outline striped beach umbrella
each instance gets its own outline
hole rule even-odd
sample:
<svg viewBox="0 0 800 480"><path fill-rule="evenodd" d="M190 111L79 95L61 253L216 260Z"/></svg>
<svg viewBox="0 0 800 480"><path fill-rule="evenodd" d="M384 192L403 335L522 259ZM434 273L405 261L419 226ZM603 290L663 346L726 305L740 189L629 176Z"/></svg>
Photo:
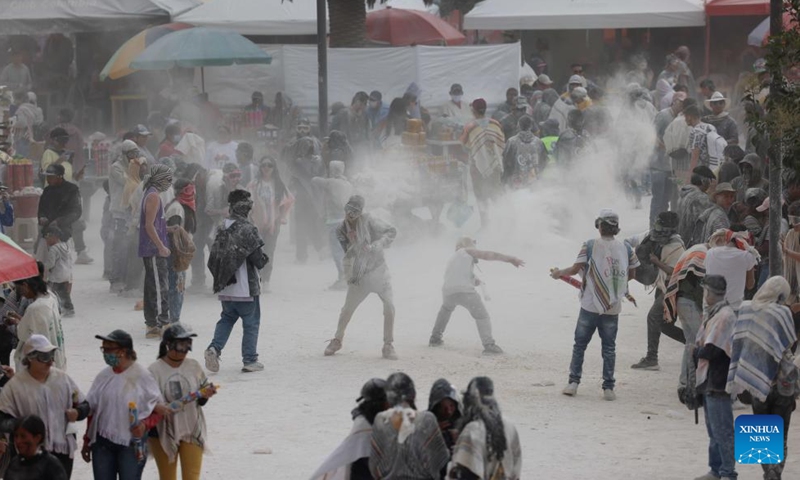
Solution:
<svg viewBox="0 0 800 480"><path fill-rule="evenodd" d="M133 73L135 70L130 67L131 62L150 45L162 37L173 32L193 27L192 25L184 23L170 23L152 27L144 30L128 40L118 49L104 67L100 74L100 80L110 79L115 80Z"/></svg>

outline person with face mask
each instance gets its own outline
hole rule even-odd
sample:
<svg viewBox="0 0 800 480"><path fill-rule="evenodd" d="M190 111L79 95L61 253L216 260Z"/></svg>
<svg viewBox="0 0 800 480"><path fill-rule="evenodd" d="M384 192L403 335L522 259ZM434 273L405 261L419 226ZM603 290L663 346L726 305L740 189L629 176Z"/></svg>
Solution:
<svg viewBox="0 0 800 480"><path fill-rule="evenodd" d="M331 356L341 349L345 330L355 311L371 292L377 294L383 303L384 329L382 354L385 359L398 359L393 346L393 333L395 312L390 274L385 259L383 250L391 245L397 233L394 227L364 212L364 198L354 194L345 205L345 218L336 231L338 241L345 254L343 261L344 276L347 282L347 296L340 314L336 334L324 351L326 356Z"/></svg>
<svg viewBox="0 0 800 480"><path fill-rule="evenodd" d="M143 181L144 192L140 216L139 241L138 256L143 260L145 273L144 282L144 315L147 338L158 338L161 334L161 328L169 323L168 272L167 262L171 252L168 247L167 228L163 202L159 194L172 188L173 173L166 165L157 165L150 168L150 173Z"/></svg>
<svg viewBox="0 0 800 480"><path fill-rule="evenodd" d="M159 146L157 156L160 158L170 157L174 155L183 156L183 152L182 152L176 148L182 137L180 124L176 122L167 125L164 132L164 138Z"/></svg>
<svg viewBox="0 0 800 480"><path fill-rule="evenodd" d="M170 412L165 405L157 382L150 372L138 362L131 335L125 331L117 329L106 335L96 335L95 338L102 341L101 350L106 367L95 378L86 397L92 412L89 418L81 454L85 462L91 463L95 480L114 480L118 478L140 480L147 457L143 452L146 432L156 426L164 415ZM131 407L136 409L137 420L133 426L131 420Z"/></svg>
<svg viewBox="0 0 800 480"><path fill-rule="evenodd" d="M686 343L683 331L673 323L666 322L664 316L664 301L667 285L675 267L685 250L683 242L677 233L678 225L678 215L674 212L662 212L657 217L653 227L636 250L636 254L642 264L650 264L657 268L657 274L655 282L655 297L654 302L647 316L647 353L639 362L631 366L632 369L647 370L659 370L658 353L661 333L679 342Z"/></svg>
<svg viewBox="0 0 800 480"><path fill-rule="evenodd" d="M259 294L261 294L259 270L263 269L270 260L264 252L264 242L259 235L258 230L250 221L249 216L254 204L250 193L244 190L233 190L228 194L229 215L217 233L210 251L208 267L213 277L213 292L217 294L222 306L221 316L215 327L214 337L205 353L206 368L212 372L218 372L221 353L226 345L235 323L241 318L243 330L242 350L243 372L253 372L262 371L265 367L258 360L257 349L261 315Z"/></svg>
<svg viewBox="0 0 800 480"><path fill-rule="evenodd" d="M458 82L451 85L449 93L450 97L450 101L447 102L442 106L441 111L442 116L452 118L461 124L465 124L472 120L473 118L469 102L464 100L464 94L462 86Z"/></svg>
<svg viewBox="0 0 800 480"><path fill-rule="evenodd" d="M47 420L48 433L44 442L45 449L50 452L59 460L66 471L67 477L71 476L74 454L77 449L75 422L84 420L90 412L90 407L79 387L72 378L63 371L53 367L57 347L51 344L47 337L37 334L31 336L22 347L23 355L22 364L24 368L17 372L4 386L0 395L0 432L12 433L17 420L29 415L36 415Z"/></svg>
<svg viewBox="0 0 800 480"><path fill-rule="evenodd" d="M149 370L158 384L165 402L173 406L176 401L179 405L172 414L163 418L156 426L156 436L151 436L148 441L159 471L159 478L163 480L177 480L177 467L180 462L183 480L200 480L204 449L207 441L207 431L203 408L216 392L216 387L209 382L200 364L196 360L186 357L192 349L193 338L197 336L189 327L178 322L170 325L164 332L160 343L157 361L150 365ZM185 403L184 398L199 391L197 399Z"/></svg>

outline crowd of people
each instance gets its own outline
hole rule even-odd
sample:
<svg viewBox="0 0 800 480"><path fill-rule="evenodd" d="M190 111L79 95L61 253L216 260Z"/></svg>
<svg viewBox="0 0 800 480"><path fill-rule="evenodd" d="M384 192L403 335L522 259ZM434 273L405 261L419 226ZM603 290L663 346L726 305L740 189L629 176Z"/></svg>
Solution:
<svg viewBox="0 0 800 480"><path fill-rule="evenodd" d="M417 392L413 381L405 372L392 373L386 380L378 378L371 379L362 387L357 407L352 411L353 427L346 438L311 476L312 480L331 478L348 478L354 480L367 480L375 478L454 479L470 480L481 479L500 479L517 480L521 478L522 452L518 434L513 424L503 417L495 396L494 383L490 378L481 376L473 378L461 396L454 385L443 378L436 380L431 389L427 410L417 409Z"/></svg>
<svg viewBox="0 0 800 480"><path fill-rule="evenodd" d="M765 140L752 125L730 114L730 100L707 78L696 87L685 46L667 57L663 71L657 76L637 57L621 85L585 77L582 65L573 64L565 88L558 90L544 61L530 60L536 74L507 89L505 101L494 109L481 97L466 102L463 85L452 83L447 104L428 108L420 104L421 88L414 84L387 105L380 91L356 92L349 106L333 104L329 134L322 139L285 94L276 96L274 109L256 91L242 113L250 125L275 127L280 133L277 144L235 139L235 130L210 113L210 104L201 95L163 115L156 113L113 140L102 215L103 271L111 293L135 300L143 315L145 339L161 339L158 360L148 368L138 365L132 335L120 330L98 337L106 364L85 396L69 376L61 318L81 313L72 300L74 263L92 263L84 240L86 209L94 192L82 182L85 172L81 134L69 110L63 110L39 165L43 189L37 213L39 275L15 282L5 293L0 331L0 362L8 365L13 350L16 369L7 368L0 399L0 432L14 435L13 456L4 478L69 478L77 445L76 421L88 420L81 456L91 462L96 479L139 478L149 449L163 479L175 478L178 457L185 479L199 478L206 432L201 406L216 392L199 363L187 357L195 335L180 321L185 291L208 293L207 273L221 305L221 315L203 357L206 370L216 373L235 324L242 319L242 372L261 372L258 350L262 295L269 293L280 232L289 227L297 264L308 262L310 247L332 258L337 277L329 289L347 291L335 333L323 353L329 357L341 350L346 329L358 306L373 292L383 301L383 359L395 359L393 285L384 252L402 232L388 218L366 208L369 200L356 178L381 167L386 152L402 150L408 124L420 125L433 138L448 130L464 147L454 154L467 170L483 228L490 226L490 205L504 194L564 178L610 144L618 163L607 167L638 209L646 192L651 192L648 233L621 240L619 215L605 208L595 219L599 237L585 242L572 266L550 271L553 278L579 283L581 299L565 395L577 395L586 348L597 330L603 347L603 399L614 401L617 322L632 279L654 289L654 302L647 315L646 355L630 368L656 371L661 333L686 345L678 381L678 399L691 409L704 408L708 428L710 472L699 479L736 478L732 446L734 396L757 412L781 414L787 427L800 389L782 376L794 363L800 307L800 174L785 174L783 238L784 276L770 277ZM475 377L461 398L445 379L434 384L429 412L417 411L415 386L408 376L397 372L385 380L372 379L363 388L351 435L314 476L322 479L343 468L346 478L519 479L522 454L515 429L501 416L490 378ZM485 355L500 354L474 268L480 259L524 266L520 258L477 248L473 237L460 238L444 272L441 306L428 345L439 347L454 308L463 305L475 320ZM764 115L764 96L769 80L762 62L755 62L753 89L736 101L755 115ZM21 92L16 110L24 121L13 148L26 149L36 119L35 98ZM0 190L0 227L12 225L14 213L6 192ZM766 479L780 478L782 466L764 465Z"/></svg>

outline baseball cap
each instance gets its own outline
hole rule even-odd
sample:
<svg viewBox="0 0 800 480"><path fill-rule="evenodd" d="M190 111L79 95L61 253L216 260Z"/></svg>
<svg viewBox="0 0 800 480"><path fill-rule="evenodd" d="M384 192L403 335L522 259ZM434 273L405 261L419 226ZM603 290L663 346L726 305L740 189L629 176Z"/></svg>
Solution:
<svg viewBox="0 0 800 480"><path fill-rule="evenodd" d="M120 347L128 349L133 349L133 341L131 335L125 331L120 329L117 329L105 336L101 335L96 335L95 338L101 340L110 342L118 344Z"/></svg>
<svg viewBox="0 0 800 480"><path fill-rule="evenodd" d="M619 222L619 218L618 214L611 209L601 209L598 215L597 220L616 226Z"/></svg>
<svg viewBox="0 0 800 480"><path fill-rule="evenodd" d="M577 87L572 90L571 95L580 98L586 98L588 95L588 91L583 87Z"/></svg>
<svg viewBox="0 0 800 480"><path fill-rule="evenodd" d="M547 74L542 74L540 75L539 75L537 80L539 84L546 85L548 86L553 84L553 82Z"/></svg>
<svg viewBox="0 0 800 480"><path fill-rule="evenodd" d="M579 75L572 75L569 79L568 84L570 85L574 84L578 84L582 86L584 85L584 78Z"/></svg>
<svg viewBox="0 0 800 480"><path fill-rule="evenodd" d="M463 89L461 85L457 83L455 83L451 85L449 93L452 94L463 94Z"/></svg>
<svg viewBox="0 0 800 480"><path fill-rule="evenodd" d="M230 162L224 165L222 169L223 173L226 174L237 172L241 173L241 172L240 168L234 163Z"/></svg>
<svg viewBox="0 0 800 480"><path fill-rule="evenodd" d="M756 208L756 212L757 211L762 213L770 209L770 201L769 197L767 197L760 206ZM782 206L785 202L783 199L781 203Z"/></svg>
<svg viewBox="0 0 800 480"><path fill-rule="evenodd" d="M138 136L147 136L152 135L152 134L145 125L141 124L137 124L132 130L133 133Z"/></svg>
<svg viewBox="0 0 800 480"><path fill-rule="evenodd" d="M162 336L162 340L165 341L182 340L192 338L198 336L189 327L179 322L175 322L165 329Z"/></svg>
<svg viewBox="0 0 800 480"><path fill-rule="evenodd" d="M46 168L44 175L47 176L59 176L63 177L65 174L65 169L63 165L57 164L51 164Z"/></svg>
<svg viewBox="0 0 800 480"><path fill-rule="evenodd" d="M478 98L473 101L471 105L475 110L481 112L485 112L487 107L487 105L486 101L482 98Z"/></svg>
<svg viewBox="0 0 800 480"><path fill-rule="evenodd" d="M32 334L25 343L22 349L23 356L26 356L34 352L38 352L47 353L57 349L58 347L52 345L47 337L39 334Z"/></svg>
<svg viewBox="0 0 800 480"><path fill-rule="evenodd" d="M369 95L369 99L373 101L381 101L382 99L382 95L380 91L374 90Z"/></svg>
<svg viewBox="0 0 800 480"><path fill-rule="evenodd" d="M727 282L724 276L720 275L706 275L703 280L703 287L710 292L717 295L725 295L727 288Z"/></svg>
<svg viewBox="0 0 800 480"><path fill-rule="evenodd" d="M130 151L137 150L138 150L138 146L134 141L130 140L124 140L121 145L121 150L126 153Z"/></svg>

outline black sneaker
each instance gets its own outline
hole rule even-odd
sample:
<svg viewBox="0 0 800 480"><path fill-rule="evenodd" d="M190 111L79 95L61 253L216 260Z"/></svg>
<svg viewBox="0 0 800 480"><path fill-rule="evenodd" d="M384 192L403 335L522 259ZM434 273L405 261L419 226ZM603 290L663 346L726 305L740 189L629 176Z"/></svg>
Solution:
<svg viewBox="0 0 800 480"><path fill-rule="evenodd" d="M631 365L631 369L638 369L643 370L656 371L661 370L657 359L651 359L644 356L638 363Z"/></svg>

